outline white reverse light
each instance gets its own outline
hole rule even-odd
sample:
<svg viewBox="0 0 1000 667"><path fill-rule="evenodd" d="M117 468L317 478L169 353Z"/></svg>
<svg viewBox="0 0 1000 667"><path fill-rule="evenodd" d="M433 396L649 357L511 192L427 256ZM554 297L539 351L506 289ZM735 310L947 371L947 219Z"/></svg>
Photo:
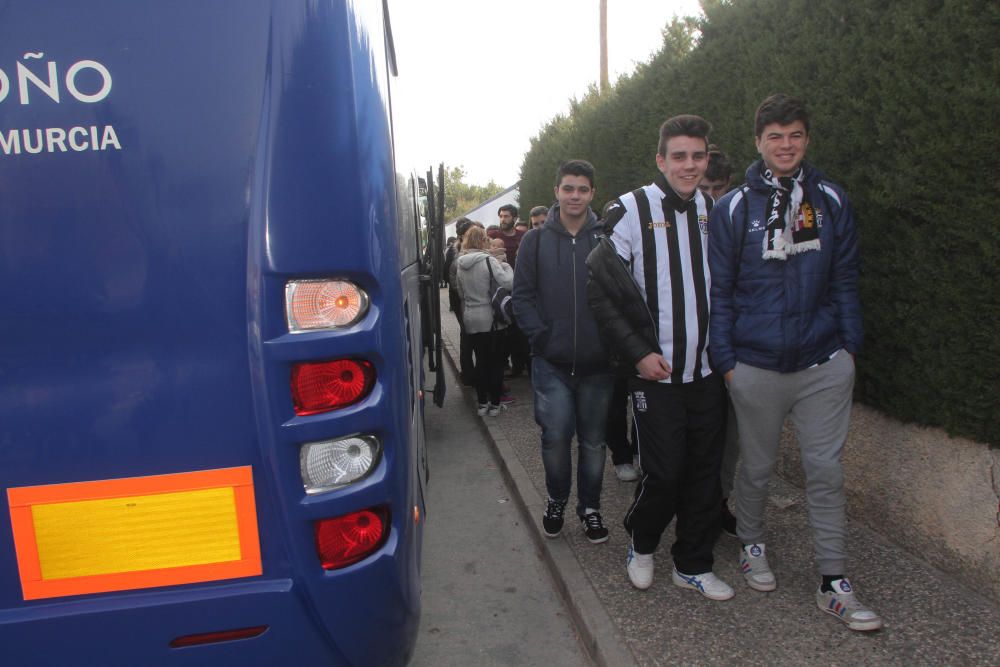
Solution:
<svg viewBox="0 0 1000 667"><path fill-rule="evenodd" d="M303 444L300 450L300 470L306 493L313 494L331 490L357 481L368 475L378 464L382 446L374 436L360 436Z"/></svg>
<svg viewBox="0 0 1000 667"><path fill-rule="evenodd" d="M350 326L361 320L368 311L369 299L366 293L353 283L340 280L299 280L286 283L285 299L288 328L291 333L299 333L316 330L340 328Z"/></svg>

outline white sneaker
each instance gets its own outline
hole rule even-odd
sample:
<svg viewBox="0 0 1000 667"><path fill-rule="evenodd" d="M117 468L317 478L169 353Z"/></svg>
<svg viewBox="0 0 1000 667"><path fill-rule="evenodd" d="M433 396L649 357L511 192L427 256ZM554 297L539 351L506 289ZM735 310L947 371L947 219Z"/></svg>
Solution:
<svg viewBox="0 0 1000 667"><path fill-rule="evenodd" d="M481 417L487 415L489 404L485 403L478 404L477 415Z"/></svg>
<svg viewBox="0 0 1000 667"><path fill-rule="evenodd" d="M752 589L762 592L774 591L776 587L776 579L768 564L764 543L757 543L740 547L740 568L746 582Z"/></svg>
<svg viewBox="0 0 1000 667"><path fill-rule="evenodd" d="M672 575L673 584L681 588L697 590L705 597L712 600L721 601L731 599L735 593L731 586L722 581L711 572L693 575L686 575L677 571L675 566Z"/></svg>
<svg viewBox="0 0 1000 667"><path fill-rule="evenodd" d="M640 590L648 589L652 583L654 571L653 555L636 553L632 544L630 543L628 548L626 564L628 577L633 585Z"/></svg>
<svg viewBox="0 0 1000 667"><path fill-rule="evenodd" d="M625 482L630 482L638 480L639 476L632 464L628 463L614 465L616 475L619 480Z"/></svg>
<svg viewBox="0 0 1000 667"><path fill-rule="evenodd" d="M488 409L488 416L493 417L497 417L499 414L502 405L497 405L489 404Z"/></svg>
<svg viewBox="0 0 1000 667"><path fill-rule="evenodd" d="M831 592L816 591L817 606L823 611L831 614L846 624L851 630L862 631L873 631L882 627L882 621L877 614L858 600L849 581L845 578L832 581L831 587L835 590Z"/></svg>

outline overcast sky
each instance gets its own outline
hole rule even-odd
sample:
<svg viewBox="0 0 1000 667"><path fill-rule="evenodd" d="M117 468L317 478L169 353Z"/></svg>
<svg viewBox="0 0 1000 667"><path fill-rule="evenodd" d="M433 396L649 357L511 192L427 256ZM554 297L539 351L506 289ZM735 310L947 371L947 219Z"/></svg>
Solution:
<svg viewBox="0 0 1000 667"><path fill-rule="evenodd" d="M515 183L531 138L556 114L568 112L570 98L582 98L588 86L599 79L599 0L388 0L400 76L392 82L398 168L423 170L442 161L449 167L463 165L468 173L467 182L484 184L491 179L506 187ZM698 0L608 0L609 66L611 81L634 70L636 63L647 61L662 43L661 31L674 15L699 15Z"/></svg>

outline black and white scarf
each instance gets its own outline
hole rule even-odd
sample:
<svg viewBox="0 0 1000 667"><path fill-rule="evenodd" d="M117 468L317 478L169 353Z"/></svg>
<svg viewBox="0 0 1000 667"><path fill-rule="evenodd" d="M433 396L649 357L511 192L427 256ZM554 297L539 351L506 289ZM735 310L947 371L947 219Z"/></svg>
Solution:
<svg viewBox="0 0 1000 667"><path fill-rule="evenodd" d="M767 208L767 222L763 245L763 259L775 259L784 260L790 255L821 248L815 210L805 198L802 183L804 170L800 167L791 177L776 177L766 165L761 164L761 176L771 187Z"/></svg>

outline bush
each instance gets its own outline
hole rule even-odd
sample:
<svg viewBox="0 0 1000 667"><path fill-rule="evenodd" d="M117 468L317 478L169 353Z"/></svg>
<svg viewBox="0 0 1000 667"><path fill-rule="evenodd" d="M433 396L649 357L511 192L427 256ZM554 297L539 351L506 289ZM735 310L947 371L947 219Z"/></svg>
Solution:
<svg viewBox="0 0 1000 667"><path fill-rule="evenodd" d="M713 123L712 141L728 152L736 165L748 165L755 157L752 122L757 103L771 92L788 92L807 100L813 121L809 158L852 195L862 246L862 301L865 309L866 345L859 362L857 398L901 419L936 426L1000 447L1000 332L1000 227L996 220L995 168L1000 150L1000 132L991 119L1000 102L1000 4L985 1L765 0L737 3L706 1L703 21L675 20L665 31L664 47L652 61L602 95L593 91L574 105L569 116L556 118L533 141L521 169L521 201L532 204L552 201L552 178L559 161L573 157L591 160L597 169L597 205L652 179L658 124L677 113L697 113Z"/></svg>

